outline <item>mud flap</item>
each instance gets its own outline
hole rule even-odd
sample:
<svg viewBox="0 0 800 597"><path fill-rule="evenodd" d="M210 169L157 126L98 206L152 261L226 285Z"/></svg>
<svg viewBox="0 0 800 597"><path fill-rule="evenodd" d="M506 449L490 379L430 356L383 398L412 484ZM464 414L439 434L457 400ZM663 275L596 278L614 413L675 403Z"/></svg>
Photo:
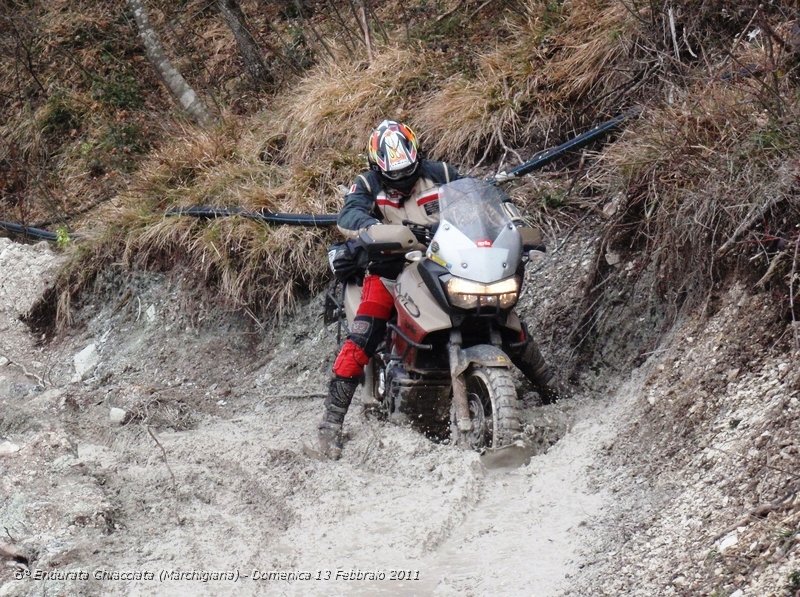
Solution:
<svg viewBox="0 0 800 597"><path fill-rule="evenodd" d="M522 440L518 440L513 443L499 448L486 448L479 458L481 463L486 469L493 469L516 468L527 465L530 461L535 452L535 447Z"/></svg>
<svg viewBox="0 0 800 597"><path fill-rule="evenodd" d="M454 368L451 361L451 373L454 375L460 375L472 364L480 365L490 367L502 367L511 368L513 364L509 357L500 349L494 346L484 344L474 346L464 349L459 348L457 355L457 362Z"/></svg>

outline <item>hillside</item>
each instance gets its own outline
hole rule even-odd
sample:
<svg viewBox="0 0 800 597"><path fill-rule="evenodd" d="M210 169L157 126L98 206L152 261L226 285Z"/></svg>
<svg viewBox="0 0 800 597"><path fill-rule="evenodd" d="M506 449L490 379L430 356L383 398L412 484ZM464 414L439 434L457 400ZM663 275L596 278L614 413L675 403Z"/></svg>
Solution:
<svg viewBox="0 0 800 597"><path fill-rule="evenodd" d="M138 35L131 1L8 3L0 36L0 219L58 232L57 244L0 237L0 463L3 484L0 595L59 594L373 593L586 595L793 595L800 591L800 427L800 118L800 17L796 3L673 2L665 5L617 0L367 3L241 1L144 3L166 54L208 109L209 122L197 123L162 84ZM341 205L340 191L363 166L365 134L384 116L405 119L417 129L428 154L478 176L507 168L635 105L642 113L614 134L508 187L526 217L543 228L551 253L529 277L520 309L575 398L544 407L520 379L532 460L514 471L485 470L477 455L432 442L412 429L353 412L343 462L328 464L307 458L302 443L312 437L336 345L335 331L321 323L322 292L329 280L324 249L335 236L332 230L271 226L236 217L208 220L164 216L169 208L202 204L303 213L335 213ZM31 570L334 570L418 569L420 581L175 581L169 583L13 578L25 566ZM248 57L223 9L237 4L261 58Z"/></svg>

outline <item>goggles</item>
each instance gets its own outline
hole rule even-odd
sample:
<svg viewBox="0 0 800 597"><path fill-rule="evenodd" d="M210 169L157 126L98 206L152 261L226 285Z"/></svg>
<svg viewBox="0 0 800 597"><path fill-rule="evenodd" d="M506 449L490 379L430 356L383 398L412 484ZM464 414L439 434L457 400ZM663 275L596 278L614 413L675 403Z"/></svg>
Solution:
<svg viewBox="0 0 800 597"><path fill-rule="evenodd" d="M418 168L419 162L415 162L415 163L402 169L394 171L382 171L382 175L386 178L393 181L401 180L410 176L414 174L417 168Z"/></svg>

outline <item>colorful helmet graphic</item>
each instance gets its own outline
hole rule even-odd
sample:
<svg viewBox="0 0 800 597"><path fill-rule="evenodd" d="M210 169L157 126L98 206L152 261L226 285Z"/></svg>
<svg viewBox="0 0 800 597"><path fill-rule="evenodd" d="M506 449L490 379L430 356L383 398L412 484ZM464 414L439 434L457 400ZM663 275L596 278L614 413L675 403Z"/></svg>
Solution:
<svg viewBox="0 0 800 597"><path fill-rule="evenodd" d="M368 157L371 168L377 171L389 181L398 181L413 175L418 166L418 144L417 137L411 128L404 124L389 120L384 120L371 133L368 144Z"/></svg>

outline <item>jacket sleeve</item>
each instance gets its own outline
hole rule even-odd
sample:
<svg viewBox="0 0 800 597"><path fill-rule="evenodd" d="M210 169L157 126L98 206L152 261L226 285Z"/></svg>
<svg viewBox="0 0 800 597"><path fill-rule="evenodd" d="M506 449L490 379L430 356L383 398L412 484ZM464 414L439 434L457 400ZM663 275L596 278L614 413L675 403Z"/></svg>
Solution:
<svg viewBox="0 0 800 597"><path fill-rule="evenodd" d="M444 162L428 160L423 160L422 164L423 174L428 178L438 184L442 185L462 178L459 172L452 166Z"/></svg>
<svg viewBox="0 0 800 597"><path fill-rule="evenodd" d="M374 187L376 183L370 180L369 174L363 174L358 176L345 198L344 205L338 216L337 225L341 233L348 238L355 238L359 230L373 224L380 223L374 215L376 190Z"/></svg>

